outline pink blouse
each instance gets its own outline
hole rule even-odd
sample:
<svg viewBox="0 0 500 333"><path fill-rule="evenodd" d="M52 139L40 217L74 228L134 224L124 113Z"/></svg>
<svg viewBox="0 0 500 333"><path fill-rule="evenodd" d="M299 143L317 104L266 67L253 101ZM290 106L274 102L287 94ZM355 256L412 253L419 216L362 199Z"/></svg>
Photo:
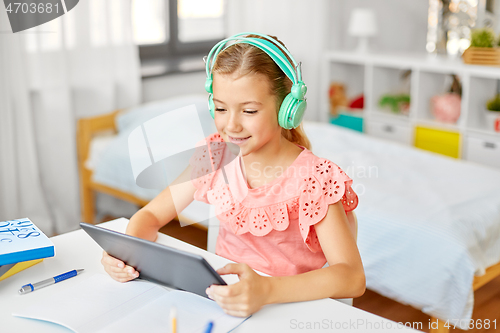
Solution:
<svg viewBox="0 0 500 333"><path fill-rule="evenodd" d="M321 221L326 215L329 205L341 201L346 213L356 208L358 201L356 193L351 189L352 181L337 165L326 159L317 157L307 148L297 145L303 150L292 164L278 178L257 188L249 188L242 171L240 157L233 155L217 132L206 138L206 143L201 141L190 161L192 168L191 180L197 189L194 195L195 200L215 205L216 216L221 221L216 246L216 254L237 262L247 263L252 268L273 276L281 276L294 275L323 267L327 260L322 251L313 225Z"/></svg>

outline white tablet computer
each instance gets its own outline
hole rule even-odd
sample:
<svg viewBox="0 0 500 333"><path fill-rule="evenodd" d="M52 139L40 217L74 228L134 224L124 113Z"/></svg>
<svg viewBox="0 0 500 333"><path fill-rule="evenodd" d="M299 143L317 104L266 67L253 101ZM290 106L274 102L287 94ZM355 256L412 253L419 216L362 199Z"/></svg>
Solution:
<svg viewBox="0 0 500 333"><path fill-rule="evenodd" d="M80 223L81 228L85 231L110 255L123 261L127 264L135 268L139 273L139 278L147 280L169 287L183 290L195 293L201 296L208 298L205 291L211 284L226 285L225 281L219 275L202 256L194 254L156 243L86 223Z"/></svg>

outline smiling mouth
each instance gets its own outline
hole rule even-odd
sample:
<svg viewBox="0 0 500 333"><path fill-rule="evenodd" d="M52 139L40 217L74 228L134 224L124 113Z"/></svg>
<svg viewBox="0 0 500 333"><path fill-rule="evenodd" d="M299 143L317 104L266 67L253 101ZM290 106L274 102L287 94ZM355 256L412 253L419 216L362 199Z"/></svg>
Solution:
<svg viewBox="0 0 500 333"><path fill-rule="evenodd" d="M236 138L229 136L228 137L228 141L234 144L239 145L243 145L248 141L251 136L244 138Z"/></svg>

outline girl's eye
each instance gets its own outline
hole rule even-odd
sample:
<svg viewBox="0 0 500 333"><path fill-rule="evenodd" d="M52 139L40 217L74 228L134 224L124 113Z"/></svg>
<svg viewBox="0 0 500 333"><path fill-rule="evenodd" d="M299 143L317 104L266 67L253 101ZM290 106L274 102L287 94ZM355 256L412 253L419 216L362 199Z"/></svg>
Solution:
<svg viewBox="0 0 500 333"><path fill-rule="evenodd" d="M244 110L244 112L249 114L253 114L257 113L257 110ZM222 112L226 111L226 109L222 108L215 108L215 111Z"/></svg>

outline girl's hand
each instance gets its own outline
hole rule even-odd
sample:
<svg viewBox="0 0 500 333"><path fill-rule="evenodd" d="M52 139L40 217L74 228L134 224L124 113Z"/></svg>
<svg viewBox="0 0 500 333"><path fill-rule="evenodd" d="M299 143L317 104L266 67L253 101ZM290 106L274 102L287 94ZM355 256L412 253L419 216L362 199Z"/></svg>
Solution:
<svg viewBox="0 0 500 333"><path fill-rule="evenodd" d="M231 263L217 270L220 275L229 274L238 274L240 281L234 284L226 286L218 285L213 285L206 289L207 296L216 301L227 314L240 317L246 317L258 311L262 306L266 304L267 298L271 289L269 281L266 277L261 276L251 269L247 264L241 263L235 264Z"/></svg>
<svg viewBox="0 0 500 333"><path fill-rule="evenodd" d="M117 281L122 282L126 282L133 279L137 278L139 276L139 272L138 272L132 267L124 264L124 262L111 256L104 251L103 250L103 255L101 260L102 266L103 264L105 270L111 277Z"/></svg>

